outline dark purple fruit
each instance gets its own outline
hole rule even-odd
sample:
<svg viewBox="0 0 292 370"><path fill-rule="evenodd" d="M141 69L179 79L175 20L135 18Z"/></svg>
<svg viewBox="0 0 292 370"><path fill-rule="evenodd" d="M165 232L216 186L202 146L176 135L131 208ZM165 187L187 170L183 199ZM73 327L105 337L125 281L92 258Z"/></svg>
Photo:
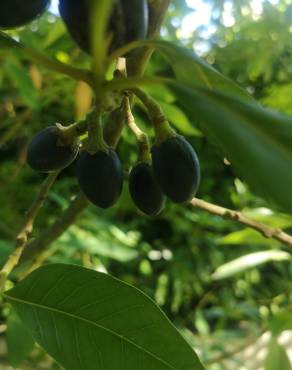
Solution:
<svg viewBox="0 0 292 370"><path fill-rule="evenodd" d="M34 136L30 143L28 147L27 158L27 162L31 168L37 171L46 173L51 172L62 169L66 167L72 163L76 157L78 153L79 147L79 143L77 142L70 146L65 146L60 143L60 137L58 133L59 129L55 126L49 126Z"/></svg>
<svg viewBox="0 0 292 370"><path fill-rule="evenodd" d="M91 154L85 151L81 153L77 163L77 176L81 190L90 201L97 206L103 208L108 208L114 205L121 195L123 184L123 172L120 160L115 151L109 148L108 152L99 151L94 154Z"/></svg>
<svg viewBox="0 0 292 370"><path fill-rule="evenodd" d="M51 0L1 0L0 11L0 28L6 29L20 27L31 21L44 12L48 5Z"/></svg>
<svg viewBox="0 0 292 370"><path fill-rule="evenodd" d="M134 166L130 173L129 180L129 188L130 194L137 208L147 215L152 216L158 215L162 211L165 202L165 198L154 176L152 166L149 164L141 162Z"/></svg>
<svg viewBox="0 0 292 370"><path fill-rule="evenodd" d="M113 7L113 11L109 21L108 30L108 34L111 38L110 51L111 52L124 45L132 41L143 39L146 37L148 30L148 7L147 0L116 0ZM90 53L90 13L88 1L84 0L59 0L59 9L61 16L65 23L68 31L74 40L85 52Z"/></svg>
<svg viewBox="0 0 292 370"><path fill-rule="evenodd" d="M166 140L159 145L152 146L152 157L154 173L157 180L163 192L175 203L182 203L190 200L195 195L199 185L200 179L200 167L197 155L192 146L181 136L176 136Z"/></svg>

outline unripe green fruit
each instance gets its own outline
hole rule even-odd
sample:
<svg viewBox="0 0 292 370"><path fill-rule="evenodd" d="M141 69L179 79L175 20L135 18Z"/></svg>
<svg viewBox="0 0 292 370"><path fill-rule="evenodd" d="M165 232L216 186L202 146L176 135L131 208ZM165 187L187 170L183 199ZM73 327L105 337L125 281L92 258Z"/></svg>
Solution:
<svg viewBox="0 0 292 370"><path fill-rule="evenodd" d="M49 0L1 0L0 21L0 28L6 29L20 27L31 21L44 12L47 7L49 3Z"/></svg>
<svg viewBox="0 0 292 370"><path fill-rule="evenodd" d="M77 141L71 145L64 146L60 141L59 129L55 126L49 126L34 136L30 143L28 147L27 158L27 162L31 168L37 171L46 173L51 172L65 168L73 162L77 155L79 150L79 142Z"/></svg>
<svg viewBox="0 0 292 370"><path fill-rule="evenodd" d="M114 205L121 195L123 184L123 172L121 164L116 152L109 148L108 151L98 151L94 154L90 154L86 150L81 153L77 163L77 176L81 190L90 201L97 206L103 208L108 208Z"/></svg>
<svg viewBox="0 0 292 370"><path fill-rule="evenodd" d="M124 45L132 41L146 38L148 30L148 7L147 0L116 0L114 3L112 14L109 21L108 30L108 34L111 38L111 42L109 50L111 52ZM61 16L65 23L70 34L75 41L85 52L90 53L90 13L88 1L84 0L60 0L59 5L59 9Z"/></svg>
<svg viewBox="0 0 292 370"><path fill-rule="evenodd" d="M200 180L200 167L198 158L196 153L190 144L181 136L177 136L167 139L159 145L152 146L152 157L154 173L157 180L163 192L175 203L182 203L188 201L196 194Z"/></svg>
<svg viewBox="0 0 292 370"><path fill-rule="evenodd" d="M146 214L150 216L155 216L159 214L162 210L165 202L165 198L155 178L153 172L152 165L142 162L134 166L130 172L129 181L129 188L130 194L135 204L139 210Z"/></svg>

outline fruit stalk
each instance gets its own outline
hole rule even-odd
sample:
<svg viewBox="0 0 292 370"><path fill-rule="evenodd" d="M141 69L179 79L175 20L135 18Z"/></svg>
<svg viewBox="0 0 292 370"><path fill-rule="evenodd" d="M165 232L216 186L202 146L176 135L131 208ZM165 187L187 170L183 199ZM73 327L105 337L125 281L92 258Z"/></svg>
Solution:
<svg viewBox="0 0 292 370"><path fill-rule="evenodd" d="M149 140L147 134L140 129L137 125L134 117L131 110L130 100L128 96L126 96L124 100L124 110L127 123L130 129L133 133L134 134L138 144L139 154L139 161L141 161L147 163L151 163L150 145Z"/></svg>
<svg viewBox="0 0 292 370"><path fill-rule="evenodd" d="M108 151L108 147L105 141L104 142L103 129L101 119L101 113L98 108L97 108L92 111L92 112L88 120L88 139L86 149L90 154L94 154L98 151L102 151L106 152Z"/></svg>
<svg viewBox="0 0 292 370"><path fill-rule="evenodd" d="M156 137L156 141L157 145L158 145L168 139L176 136L176 132L170 127L169 123L162 110L159 104L149 95L139 88L135 88L131 90L141 101L143 103L147 110L153 125L155 131Z"/></svg>
<svg viewBox="0 0 292 370"><path fill-rule="evenodd" d="M109 114L108 120L104 127L104 139L107 144L112 148L115 149L117 146L121 136L124 127L125 121L123 107L119 107Z"/></svg>

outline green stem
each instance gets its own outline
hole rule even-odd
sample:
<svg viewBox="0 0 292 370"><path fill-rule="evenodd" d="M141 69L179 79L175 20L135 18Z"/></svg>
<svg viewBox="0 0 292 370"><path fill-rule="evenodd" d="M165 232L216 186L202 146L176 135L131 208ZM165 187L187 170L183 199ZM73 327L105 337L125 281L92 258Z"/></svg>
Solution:
<svg viewBox="0 0 292 370"><path fill-rule="evenodd" d="M151 121L152 121L156 136L156 141L158 145L167 139L176 136L176 132L172 129L159 104L150 96L142 90L138 88L131 89L135 95L139 98L146 108L150 117Z"/></svg>
<svg viewBox="0 0 292 370"><path fill-rule="evenodd" d="M91 154L95 154L98 151L107 151L108 147L104 139L103 133L103 129L101 119L101 112L97 109L96 109L93 114L90 121L88 123L88 138L86 150Z"/></svg>
<svg viewBox="0 0 292 370"><path fill-rule="evenodd" d="M131 106L129 97L125 97L124 102L124 110L126 118L127 123L129 127L135 136L138 144L139 154L139 161L145 162L147 163L151 163L150 145L149 140L147 134L140 129L137 125L134 117L131 110Z"/></svg>
<svg viewBox="0 0 292 370"><path fill-rule="evenodd" d="M106 123L104 127L104 137L105 141L110 147L115 148L116 148L120 139L125 123L125 116L124 112L123 107L120 107L115 110L111 112Z"/></svg>
<svg viewBox="0 0 292 370"><path fill-rule="evenodd" d="M87 133L89 125L91 125L98 120L98 116L96 111L96 107L94 107L87 115L85 119L74 123L68 126L62 126L62 125L58 123L56 124L59 130L60 135L63 143L68 145L74 142L78 137L83 135Z"/></svg>

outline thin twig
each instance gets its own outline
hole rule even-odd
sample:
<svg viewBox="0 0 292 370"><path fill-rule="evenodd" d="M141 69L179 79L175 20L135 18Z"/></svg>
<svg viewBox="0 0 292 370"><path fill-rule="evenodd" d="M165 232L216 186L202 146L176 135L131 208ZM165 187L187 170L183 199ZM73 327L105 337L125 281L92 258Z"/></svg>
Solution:
<svg viewBox="0 0 292 370"><path fill-rule="evenodd" d="M50 189L55 181L60 171L56 171L56 172L49 174L43 183L33 203L28 211L25 216L22 228L16 237L16 246L15 248L2 268L0 272L0 291L2 291L4 287L7 278L14 268L18 263L21 256L27 244L29 236L33 229L33 224L36 217L39 211L43 205L46 198L48 194Z"/></svg>
<svg viewBox="0 0 292 370"><path fill-rule="evenodd" d="M244 225L257 231L265 237L274 239L292 248L292 236L291 236L280 229L271 227L265 224L252 219L246 216L241 212L225 208L205 201L197 198L192 198L191 205L197 208L199 208L210 213L211 214L215 215L238 222Z"/></svg>

